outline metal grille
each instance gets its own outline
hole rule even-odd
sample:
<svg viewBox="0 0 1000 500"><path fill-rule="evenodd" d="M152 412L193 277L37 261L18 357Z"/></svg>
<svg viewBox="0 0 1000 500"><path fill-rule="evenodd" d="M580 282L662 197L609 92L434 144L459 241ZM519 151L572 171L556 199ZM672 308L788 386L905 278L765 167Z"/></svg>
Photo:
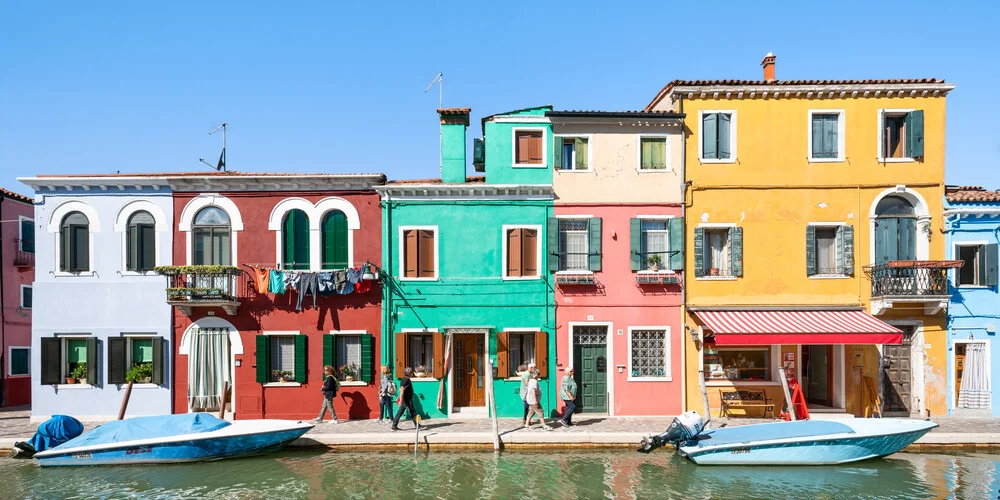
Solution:
<svg viewBox="0 0 1000 500"><path fill-rule="evenodd" d="M666 341L666 332L662 330L634 330L631 335L631 373L633 377L666 377L665 363Z"/></svg>
<svg viewBox="0 0 1000 500"><path fill-rule="evenodd" d="M607 345L607 326L577 326L573 328L574 340L574 345Z"/></svg>

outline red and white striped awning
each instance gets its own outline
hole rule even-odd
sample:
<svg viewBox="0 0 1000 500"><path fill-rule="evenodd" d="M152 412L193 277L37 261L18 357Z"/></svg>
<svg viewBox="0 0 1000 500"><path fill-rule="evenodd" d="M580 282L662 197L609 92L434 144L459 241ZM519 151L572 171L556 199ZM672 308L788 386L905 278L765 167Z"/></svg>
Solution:
<svg viewBox="0 0 1000 500"><path fill-rule="evenodd" d="M902 343L902 331L874 317L862 310L804 310L704 310L694 311L695 315L714 336L716 345L762 345L785 344L824 345L861 344L892 344L897 345Z"/></svg>

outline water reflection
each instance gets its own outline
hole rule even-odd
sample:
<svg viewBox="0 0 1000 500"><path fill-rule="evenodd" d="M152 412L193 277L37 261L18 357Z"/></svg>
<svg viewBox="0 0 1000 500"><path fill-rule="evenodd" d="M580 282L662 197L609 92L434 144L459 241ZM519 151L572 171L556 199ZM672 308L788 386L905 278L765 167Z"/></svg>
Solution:
<svg viewBox="0 0 1000 500"><path fill-rule="evenodd" d="M926 498L930 497L993 498L1000 489L999 458L992 455L896 454L892 458L836 467L721 467L697 466L669 452L641 455L630 452L490 453L427 452L416 457L405 453L326 453L298 451L267 457L199 464L121 467L40 469L35 463L0 459L6 498L96 497L191 498L376 498L715 498Z"/></svg>

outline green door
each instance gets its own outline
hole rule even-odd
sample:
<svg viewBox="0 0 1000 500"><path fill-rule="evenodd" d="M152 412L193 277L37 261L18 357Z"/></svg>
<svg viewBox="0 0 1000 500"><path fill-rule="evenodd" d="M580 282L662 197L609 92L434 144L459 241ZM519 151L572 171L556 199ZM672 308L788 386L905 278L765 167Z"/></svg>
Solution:
<svg viewBox="0 0 1000 500"><path fill-rule="evenodd" d="M579 391L577 411L585 413L608 413L607 373L608 364L607 355L607 326L575 326L574 331L574 364Z"/></svg>

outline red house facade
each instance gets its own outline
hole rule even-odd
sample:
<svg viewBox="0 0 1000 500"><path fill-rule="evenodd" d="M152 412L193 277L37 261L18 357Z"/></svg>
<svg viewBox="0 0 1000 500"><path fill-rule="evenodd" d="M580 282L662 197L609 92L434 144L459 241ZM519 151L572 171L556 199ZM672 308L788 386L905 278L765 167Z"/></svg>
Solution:
<svg viewBox="0 0 1000 500"><path fill-rule="evenodd" d="M216 411L224 404L226 413L237 419L264 418L299 419L316 418L322 403L323 365L335 365L342 385L334 403L337 419L371 419L378 415L378 362L383 344L381 287L375 277L380 266L382 227L379 197L371 187L385 182L384 175L218 173L170 176L175 216L173 259L176 266L159 270L168 280L168 302L173 305L173 412ZM308 284L316 279L316 289Z"/></svg>

